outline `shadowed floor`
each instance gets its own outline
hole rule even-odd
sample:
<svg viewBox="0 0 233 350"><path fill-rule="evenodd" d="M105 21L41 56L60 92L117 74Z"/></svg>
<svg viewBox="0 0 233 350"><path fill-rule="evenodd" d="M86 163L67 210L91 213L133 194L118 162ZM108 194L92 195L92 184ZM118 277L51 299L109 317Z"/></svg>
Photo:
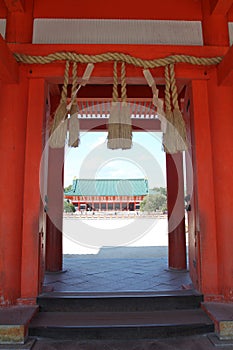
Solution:
<svg viewBox="0 0 233 350"><path fill-rule="evenodd" d="M167 247L124 247L106 248L100 249L98 254L92 255L64 255L64 273L46 273L44 285L51 288L55 291L75 291L79 292L84 291L104 291L108 292L129 291L154 291L181 290L183 285L190 285L191 282L188 271L168 270L167 253Z"/></svg>

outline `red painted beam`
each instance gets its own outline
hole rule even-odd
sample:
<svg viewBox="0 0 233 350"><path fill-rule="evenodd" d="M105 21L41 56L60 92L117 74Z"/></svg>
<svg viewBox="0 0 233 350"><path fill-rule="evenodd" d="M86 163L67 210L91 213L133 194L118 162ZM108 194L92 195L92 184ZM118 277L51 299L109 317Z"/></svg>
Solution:
<svg viewBox="0 0 233 350"><path fill-rule="evenodd" d="M24 10L25 0L4 0L6 6L9 12L24 12Z"/></svg>
<svg viewBox="0 0 233 350"><path fill-rule="evenodd" d="M217 70L218 74L218 81L219 85L223 85L227 86L232 85L233 87L233 46L231 46L222 61L219 65Z"/></svg>
<svg viewBox="0 0 233 350"><path fill-rule="evenodd" d="M93 55L109 52L120 52L144 59L150 59L163 58L168 56L177 54L192 55L198 57L208 57L223 56L227 51L228 47L197 46L151 45L112 45L108 44L104 45L66 44L56 44L52 45L46 44L9 44L12 51L18 53L29 55L42 56L57 52L72 52ZM30 77L35 77L52 78L54 83L62 83L61 77L64 75L64 63L59 65L58 63L54 62L55 63L41 65L39 64L26 65L29 73ZM176 71L177 77L187 79L208 79L207 67L198 66L189 64L177 64ZM113 69L112 62L96 64L92 76L106 78L112 77ZM142 68L138 68L132 65L127 65L127 77L140 77L145 81L142 71ZM152 70L152 74L158 77L164 76L164 68L157 69ZM78 67L78 75L83 74L84 68L87 65L80 64ZM112 78L110 79L105 79L100 82L102 84L112 84ZM156 84L165 83L162 81L156 80ZM127 85L132 82L127 81ZM94 84L93 80L91 83Z"/></svg>
<svg viewBox="0 0 233 350"><path fill-rule="evenodd" d="M88 101L98 103L109 101L112 101L113 86L109 83L110 84L88 84L81 88L76 96L80 100ZM144 85L146 84L145 79L142 85L134 84L127 84L127 98L129 102L134 103L135 101L140 102L152 102L152 91L149 85ZM54 84L50 84L52 87L52 94L60 97L62 88L62 84L60 85ZM165 87L162 85L157 85L159 92L159 97L164 99L164 91ZM69 85L67 94L68 98L71 96L71 85ZM121 95L121 88L119 83L118 88L118 92L119 98ZM56 91L54 86L57 86ZM50 91L51 94L51 88Z"/></svg>
<svg viewBox="0 0 233 350"><path fill-rule="evenodd" d="M25 69L28 73L28 78L43 78L47 79L51 83L62 84L64 79L64 63L50 63L52 64L40 65L25 65ZM209 67L194 66L186 64L177 64L175 70L176 74L176 78L183 79L183 84L188 80L193 80L197 79L200 80L204 79L208 79ZM91 77L87 84L112 85L113 81L112 75L113 77L112 63L103 63L99 64L96 64ZM127 85L139 85L148 84L143 76L142 68L138 68L127 65L126 70L126 81ZM157 84L164 85L164 68L158 68L150 70L154 77ZM80 77L84 72L86 65L80 64L78 68L78 76ZM79 91L81 92L84 88Z"/></svg>
<svg viewBox="0 0 233 350"><path fill-rule="evenodd" d="M233 0L210 0L210 5L211 13L215 15L226 15L231 8L233 4Z"/></svg>
<svg viewBox="0 0 233 350"><path fill-rule="evenodd" d="M0 80L7 83L16 83L18 80L18 76L19 72L18 69L18 65L7 45L1 35L0 36Z"/></svg>
<svg viewBox="0 0 233 350"><path fill-rule="evenodd" d="M60 0L59 2L56 0L34 0L34 14L35 18L81 18L120 19L124 19L171 20L201 20L201 15L202 17L200 2L191 0L181 0L177 1L171 0L156 1L152 0L147 0L146 3L141 6L135 6L135 0L118 0L113 7L112 1L99 0L98 2L94 1L81 1L70 0L67 5L67 0Z"/></svg>
<svg viewBox="0 0 233 350"><path fill-rule="evenodd" d="M180 46L148 45L73 45L75 44L62 45L58 44L50 45L12 44L8 44L13 52L30 55L38 55L45 56L52 53L65 51L68 52L73 52L91 55L99 54L109 52L120 52L144 59L156 59L178 54L191 55L198 57L212 57L219 56L223 57L229 47L195 46ZM54 83L62 83L64 72L64 63L54 63L48 64L35 64L25 65L25 69L27 69L29 77L42 77ZM177 64L176 69L177 78L182 78L187 80L194 79L208 79L208 67L186 64ZM101 81L98 82L90 80L90 84L112 84L113 67L112 62L101 63L96 64L91 77L101 77ZM127 65L127 84L135 84L135 81L129 81L129 77L139 78L144 81L136 82L136 84L146 84L142 71L142 68L138 68L132 65ZM156 78L156 83L161 85L165 82L160 78L164 76L164 68L158 68L151 71ZM82 74L86 65L78 64L78 77Z"/></svg>
<svg viewBox="0 0 233 350"><path fill-rule="evenodd" d="M152 59L165 57L171 55L182 54L187 55L191 55L199 57L206 57L221 56L225 54L227 50L228 46L194 46L172 45L138 45L116 44L69 44L23 44L11 43L9 47L13 52L32 55L46 55L57 52L64 52L62 51L94 55L109 52L120 52L144 59Z"/></svg>
<svg viewBox="0 0 233 350"><path fill-rule="evenodd" d="M157 119L149 119L139 118L137 119L131 119L132 123L132 127L133 131L137 132L141 131L160 132L161 132L161 125L159 120ZM80 126L80 130L85 131L106 131L108 128L108 119L102 118L97 119L85 118L80 118L79 120Z"/></svg>

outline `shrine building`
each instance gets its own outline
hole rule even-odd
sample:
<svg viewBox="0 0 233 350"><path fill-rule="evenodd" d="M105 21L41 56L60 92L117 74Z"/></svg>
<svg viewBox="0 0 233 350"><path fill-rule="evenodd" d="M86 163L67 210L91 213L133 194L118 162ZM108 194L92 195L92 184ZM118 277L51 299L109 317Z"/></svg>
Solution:
<svg viewBox="0 0 233 350"><path fill-rule="evenodd" d="M64 197L72 202L76 209L76 210L113 211L118 211L127 210L132 211L140 209L140 203L149 192L147 179L74 179L71 191L65 192Z"/></svg>

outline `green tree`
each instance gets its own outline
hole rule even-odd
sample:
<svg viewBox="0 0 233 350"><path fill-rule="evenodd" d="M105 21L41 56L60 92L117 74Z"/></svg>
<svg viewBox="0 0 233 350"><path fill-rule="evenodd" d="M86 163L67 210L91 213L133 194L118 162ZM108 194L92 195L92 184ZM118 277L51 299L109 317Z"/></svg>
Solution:
<svg viewBox="0 0 233 350"><path fill-rule="evenodd" d="M146 211L150 212L158 210L162 210L162 211L166 210L167 204L167 199L166 195L162 194L151 194L147 195L141 203L140 208L141 211Z"/></svg>
<svg viewBox="0 0 233 350"><path fill-rule="evenodd" d="M75 208L73 204L73 203L66 201L64 201L64 212L68 213L73 212L75 212Z"/></svg>
<svg viewBox="0 0 233 350"><path fill-rule="evenodd" d="M161 194L167 196L167 189L163 187L155 187L151 190L158 192L156 193Z"/></svg>
<svg viewBox="0 0 233 350"><path fill-rule="evenodd" d="M72 185L70 185L64 188L64 192L67 192L72 190Z"/></svg>

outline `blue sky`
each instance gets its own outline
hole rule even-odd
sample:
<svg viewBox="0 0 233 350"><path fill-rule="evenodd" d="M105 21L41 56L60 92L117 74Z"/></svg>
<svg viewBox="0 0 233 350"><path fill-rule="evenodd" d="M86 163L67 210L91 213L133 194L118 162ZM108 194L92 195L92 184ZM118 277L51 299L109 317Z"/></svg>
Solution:
<svg viewBox="0 0 233 350"><path fill-rule="evenodd" d="M157 186L166 186L166 171L165 154L162 150L162 146L161 142L162 134L158 132L133 132L133 147L129 150L111 150L107 149L107 132L89 132L82 132L80 136L80 144L78 148L66 148L65 155L65 160L64 183L65 187L71 184L74 177L81 178L103 178L108 179L115 178L124 179L135 178L148 178L150 188Z"/></svg>

